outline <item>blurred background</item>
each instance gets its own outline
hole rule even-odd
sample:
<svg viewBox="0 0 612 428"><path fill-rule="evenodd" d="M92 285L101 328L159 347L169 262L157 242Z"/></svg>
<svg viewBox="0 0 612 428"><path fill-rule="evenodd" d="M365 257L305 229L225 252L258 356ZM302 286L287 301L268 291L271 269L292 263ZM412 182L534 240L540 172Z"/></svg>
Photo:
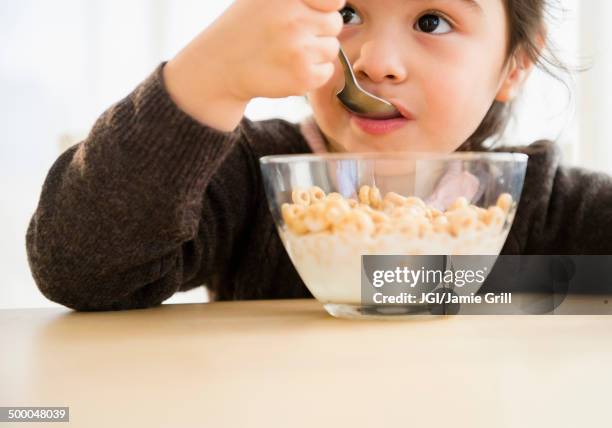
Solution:
<svg viewBox="0 0 612 428"><path fill-rule="evenodd" d="M62 152L85 136L95 120L106 108L126 95L162 61L168 59L228 7L230 0L203 1L197 0L0 0L0 203L0 308L37 307L58 306L44 299L34 284L27 263L24 238L29 220L36 207L42 184L51 165ZM564 82L560 82L539 71L533 73L517 106L516 116L503 139L506 144L527 144L541 138L555 139L562 147L566 163L612 173L612 139L611 102L612 48L605 42L612 37L612 3L608 0L558 0L549 17L551 38L558 56L570 67L588 66L588 71L571 75L562 75ZM255 99L248 108L247 116L255 120L278 116L296 122L309 114L309 107L301 97L282 100ZM201 288L172 297L168 302L203 302L208 297Z"/></svg>

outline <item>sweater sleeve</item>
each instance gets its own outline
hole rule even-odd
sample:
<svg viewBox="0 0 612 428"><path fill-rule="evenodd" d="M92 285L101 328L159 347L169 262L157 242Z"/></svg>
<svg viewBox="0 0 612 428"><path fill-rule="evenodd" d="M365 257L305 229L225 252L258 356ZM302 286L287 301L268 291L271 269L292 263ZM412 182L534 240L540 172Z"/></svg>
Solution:
<svg viewBox="0 0 612 428"><path fill-rule="evenodd" d="M51 300L77 310L116 310L151 307L159 304L178 291L193 288L226 267L236 241L246 226L247 214L252 208L257 160L241 136L240 127L232 133L224 133L200 124L184 113L173 103L165 89L161 66L127 97L112 107L99 118L87 138L61 155L52 167L43 186L38 206L31 220L26 237L28 258L34 279L42 293Z"/></svg>
<svg viewBox="0 0 612 428"><path fill-rule="evenodd" d="M531 235L527 243L527 254L574 254L579 255L612 254L612 177L606 174L587 170L582 168L559 166L554 173L548 198L541 198L541 214L535 218Z"/></svg>

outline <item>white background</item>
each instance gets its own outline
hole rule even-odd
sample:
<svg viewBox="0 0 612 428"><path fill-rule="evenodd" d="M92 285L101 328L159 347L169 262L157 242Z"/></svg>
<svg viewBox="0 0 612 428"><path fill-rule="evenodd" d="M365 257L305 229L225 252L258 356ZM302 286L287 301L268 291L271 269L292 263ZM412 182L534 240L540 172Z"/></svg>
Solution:
<svg viewBox="0 0 612 428"><path fill-rule="evenodd" d="M126 95L163 60L169 58L225 9L231 1L225 0L0 0L0 203L0 308L56 306L40 294L31 277L27 263L24 238L30 217L35 209L41 186L50 166L63 150L84 136L98 115L113 103ZM540 138L555 139L562 145L567 162L612 172L611 122L608 118L612 112L608 76L612 75L612 49L605 46L605 40L610 40L612 9L610 0L563 0L565 11L556 11L551 22L551 33L561 56L569 65L586 64L592 66L588 72L576 76L569 84L571 92L542 73L536 71L526 86L516 119L504 139L509 143L524 144ZM256 100L249 107L247 115L254 119L281 117L295 121L308 114L308 106L300 97L286 100ZM202 288L174 296L169 302L205 301L205 294Z"/></svg>

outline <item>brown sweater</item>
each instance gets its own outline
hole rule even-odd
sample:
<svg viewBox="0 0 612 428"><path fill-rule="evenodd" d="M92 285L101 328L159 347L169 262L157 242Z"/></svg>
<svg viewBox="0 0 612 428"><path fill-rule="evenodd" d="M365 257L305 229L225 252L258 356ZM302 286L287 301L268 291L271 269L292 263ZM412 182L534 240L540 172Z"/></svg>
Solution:
<svg viewBox="0 0 612 428"><path fill-rule="evenodd" d="M161 303L175 293L206 284L217 300L311 297L291 263L278 236L265 199L258 161L263 155L311 152L298 126L281 120L254 122L244 119L233 133L224 133L200 124L178 109L165 90L160 67L130 95L112 107L99 118L86 140L66 151L53 165L44 184L38 207L27 230L27 250L33 276L42 293L51 300L77 310L115 310L150 307ZM522 152L530 155L524 190L515 221L502 254L609 254L612 249L612 179L608 176L560 166L559 151L553 143L541 141L526 147L500 148L495 150Z"/></svg>

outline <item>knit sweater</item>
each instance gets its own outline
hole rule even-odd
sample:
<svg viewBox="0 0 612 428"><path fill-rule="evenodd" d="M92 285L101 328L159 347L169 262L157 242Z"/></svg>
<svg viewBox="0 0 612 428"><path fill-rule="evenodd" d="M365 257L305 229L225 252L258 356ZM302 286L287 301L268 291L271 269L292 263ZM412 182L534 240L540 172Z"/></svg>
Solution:
<svg viewBox="0 0 612 428"><path fill-rule="evenodd" d="M179 109L165 90L161 66L128 96L107 110L97 121L86 139L63 153L52 166L43 186L38 206L31 220L26 237L28 258L34 279L41 292L51 300L76 310L121 310L157 306L175 293L205 285L215 300L297 298L312 297L294 268L278 235L266 201L258 159L266 155L308 153L312 152L299 125L280 120L254 122L244 118L234 132L222 132L199 123ZM529 158L523 194L502 254L609 254L612 249L612 179L607 175L561 166L559 149L552 142L540 141L525 147L499 147L495 151L527 153Z"/></svg>

